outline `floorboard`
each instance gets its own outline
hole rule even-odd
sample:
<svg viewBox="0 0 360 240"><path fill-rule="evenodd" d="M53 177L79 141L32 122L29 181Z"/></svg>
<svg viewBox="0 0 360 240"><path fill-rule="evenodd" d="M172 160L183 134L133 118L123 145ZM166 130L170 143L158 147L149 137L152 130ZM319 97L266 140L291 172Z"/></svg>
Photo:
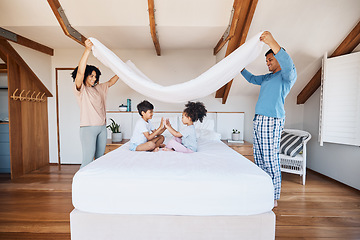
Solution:
<svg viewBox="0 0 360 240"><path fill-rule="evenodd" d="M297 240L356 239L360 239L360 191L344 185L312 171L308 171L306 186L301 185L301 178L296 175L284 173L281 197L279 201L279 207L274 209L276 216L276 239L282 240L289 239ZM70 220L69 215L73 208L71 200L71 188L72 178L80 165L52 165L33 172L15 180L10 180L9 175L0 174L0 239L34 239L39 240L55 239L70 240Z"/></svg>

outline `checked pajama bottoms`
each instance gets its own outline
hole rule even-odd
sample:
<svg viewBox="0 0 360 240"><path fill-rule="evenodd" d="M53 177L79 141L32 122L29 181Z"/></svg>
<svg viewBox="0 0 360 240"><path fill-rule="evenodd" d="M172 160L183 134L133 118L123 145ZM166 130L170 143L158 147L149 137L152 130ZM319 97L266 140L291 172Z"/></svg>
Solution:
<svg viewBox="0 0 360 240"><path fill-rule="evenodd" d="M280 146L281 132L282 132L285 119L283 118L277 118L269 117L261 115L255 115L253 122L253 135L254 141L253 145L254 159L256 164L267 173L269 174L272 179L274 187L274 200L280 199L281 183L281 178L280 161L279 156Z"/></svg>

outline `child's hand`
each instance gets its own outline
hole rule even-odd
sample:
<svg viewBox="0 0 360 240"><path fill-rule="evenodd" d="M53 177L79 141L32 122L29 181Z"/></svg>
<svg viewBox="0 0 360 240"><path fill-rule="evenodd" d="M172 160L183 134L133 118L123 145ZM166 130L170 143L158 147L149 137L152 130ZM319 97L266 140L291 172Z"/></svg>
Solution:
<svg viewBox="0 0 360 240"><path fill-rule="evenodd" d="M161 119L160 127L159 128L161 129L165 127L165 124L163 116Z"/></svg>
<svg viewBox="0 0 360 240"><path fill-rule="evenodd" d="M169 119L166 119L166 123L165 124L166 128L171 127L171 125Z"/></svg>

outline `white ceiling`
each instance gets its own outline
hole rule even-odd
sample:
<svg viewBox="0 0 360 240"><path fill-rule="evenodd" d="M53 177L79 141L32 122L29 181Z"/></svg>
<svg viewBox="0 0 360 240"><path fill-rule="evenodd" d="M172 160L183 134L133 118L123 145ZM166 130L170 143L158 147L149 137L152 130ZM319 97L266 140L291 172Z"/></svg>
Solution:
<svg viewBox="0 0 360 240"><path fill-rule="evenodd" d="M73 27L86 37L93 37L97 38L110 48L154 48L150 33L148 7L148 2L144 0L76 0L59 0L69 21ZM183 0L179 1L169 0L155 0L155 16L161 49L213 48L225 30L229 21L233 0ZM64 35L47 1L43 0L0 0L0 26L38 42L53 48L67 48L80 47L79 45Z"/></svg>
<svg viewBox="0 0 360 240"><path fill-rule="evenodd" d="M298 79L293 91L298 94L318 69L324 52L331 54L358 22L360 18L360 0L259 0L248 35L250 37L263 30L271 31L275 38L292 56L298 71ZM111 49L137 48L154 48L150 33L148 13L146 0L59 0L72 26L86 37L95 37ZM213 49L228 25L234 0L155 0L155 15L161 50L174 49ZM82 46L64 35L47 1L43 0L0 0L0 26L28 38L55 49L66 48L82 48ZM242 94L253 93L257 91L254 87L241 81L235 81L231 90L231 94ZM264 58L259 58L247 68L259 75L267 71Z"/></svg>

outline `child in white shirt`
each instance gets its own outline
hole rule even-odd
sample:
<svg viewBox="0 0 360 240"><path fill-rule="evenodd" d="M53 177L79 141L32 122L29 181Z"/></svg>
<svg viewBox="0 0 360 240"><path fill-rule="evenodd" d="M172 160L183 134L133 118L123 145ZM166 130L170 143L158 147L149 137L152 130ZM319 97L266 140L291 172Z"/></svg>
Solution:
<svg viewBox="0 0 360 240"><path fill-rule="evenodd" d="M158 151L160 147L166 146L163 144L164 140L164 136L160 135L165 131L164 121L165 120L161 119L161 123L158 129L153 128L151 124L150 120L153 116L153 112L154 106L149 102L145 100L136 106L141 117L136 123L133 134L130 140L130 145L129 149L132 151Z"/></svg>
<svg viewBox="0 0 360 240"><path fill-rule="evenodd" d="M187 126L180 131L174 130L171 125L168 119L166 120L165 125L166 129L174 136L169 142L164 150L171 150L179 152L188 153L197 152L197 144L196 133L194 124L198 119L201 123L207 112L207 110L202 102L189 102L184 106L186 107L183 112L182 117L182 123Z"/></svg>

